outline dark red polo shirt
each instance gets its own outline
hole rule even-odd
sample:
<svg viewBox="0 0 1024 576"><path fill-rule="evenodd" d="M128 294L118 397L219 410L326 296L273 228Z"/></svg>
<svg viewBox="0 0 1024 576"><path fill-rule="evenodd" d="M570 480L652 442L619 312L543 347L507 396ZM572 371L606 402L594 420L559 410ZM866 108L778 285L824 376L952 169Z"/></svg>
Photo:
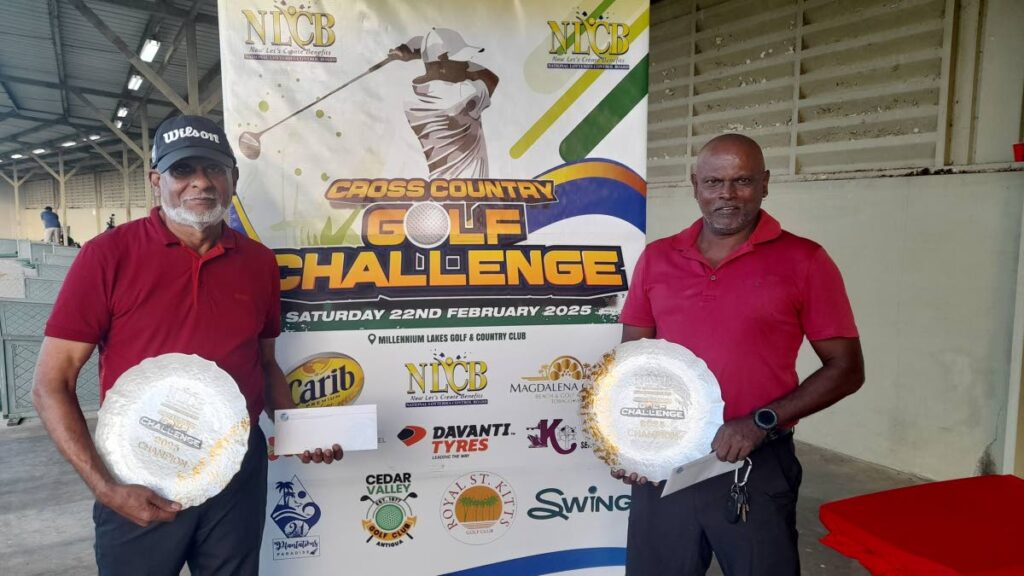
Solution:
<svg viewBox="0 0 1024 576"><path fill-rule="evenodd" d="M703 359L719 382L725 400L725 420L745 416L794 390L799 384L796 369L797 354L805 336L812 341L840 337L859 336L840 272L821 245L782 230L778 222L762 210L759 221L750 238L715 268L708 263L695 244L704 224L702 219L676 235L653 242L645 249L637 264L620 319L621 324L655 328L656 337L681 344Z"/></svg>
<svg viewBox="0 0 1024 576"><path fill-rule="evenodd" d="M224 226L220 242L202 256L181 244L163 222L156 207L148 218L129 222L91 240L81 250L70 269L45 329L46 336L99 345L100 355L101 399L123 372L144 359L170 352L195 354L214 362L234 378L255 421L263 407L264 379L260 362L259 339L275 338L280 332L280 281L274 254L266 247Z"/></svg>

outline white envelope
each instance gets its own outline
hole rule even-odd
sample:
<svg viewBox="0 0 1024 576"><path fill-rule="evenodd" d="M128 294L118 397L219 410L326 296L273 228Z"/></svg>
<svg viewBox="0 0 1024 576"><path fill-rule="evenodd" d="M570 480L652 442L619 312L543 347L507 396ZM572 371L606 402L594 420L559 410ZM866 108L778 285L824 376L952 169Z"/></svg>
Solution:
<svg viewBox="0 0 1024 576"><path fill-rule="evenodd" d="M318 448L328 448L335 444L341 445L344 451L373 450L377 449L378 436L377 425L377 405L354 405L348 406L288 409L275 411L275 437L274 452L279 455L298 454Z"/></svg>
<svg viewBox="0 0 1024 576"><path fill-rule="evenodd" d="M720 461L714 452L689 463L674 468L666 482L662 492L663 497L712 477L733 471L743 466L744 460L734 463Z"/></svg>

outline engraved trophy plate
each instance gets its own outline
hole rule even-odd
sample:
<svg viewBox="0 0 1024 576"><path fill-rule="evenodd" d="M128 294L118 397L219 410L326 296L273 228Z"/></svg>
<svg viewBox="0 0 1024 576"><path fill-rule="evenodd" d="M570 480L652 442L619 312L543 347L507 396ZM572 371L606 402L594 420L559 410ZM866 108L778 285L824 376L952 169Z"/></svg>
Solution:
<svg viewBox="0 0 1024 576"><path fill-rule="evenodd" d="M707 455L711 450L711 443L723 420L724 404L717 381L704 362L683 346L660 340L645 339L620 344L603 359L593 378L593 384L581 391L581 412L584 428L595 440L594 454L611 466L658 481L666 479L673 468Z"/></svg>
<svg viewBox="0 0 1024 576"><path fill-rule="evenodd" d="M146 359L123 373L108 393L99 411L95 442L99 454L113 476L121 483L146 485L162 496L187 507L198 505L221 491L238 471L248 446L250 422L245 400L232 377L212 362L198 356L173 353Z"/></svg>

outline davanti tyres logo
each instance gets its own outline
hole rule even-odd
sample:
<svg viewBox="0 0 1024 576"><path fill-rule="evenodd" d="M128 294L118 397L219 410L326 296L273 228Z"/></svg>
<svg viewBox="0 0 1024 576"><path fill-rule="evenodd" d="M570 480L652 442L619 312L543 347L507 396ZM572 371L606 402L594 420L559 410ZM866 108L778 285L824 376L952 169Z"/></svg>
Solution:
<svg viewBox="0 0 1024 576"><path fill-rule="evenodd" d="M364 372L360 364L350 356L340 353L324 353L309 357L291 370L286 376L293 400L300 408L348 405L354 403L361 393L364 383Z"/></svg>
<svg viewBox="0 0 1024 576"><path fill-rule="evenodd" d="M453 482L442 495L440 511L440 517L444 530L454 538L466 544L486 544L496 540L505 534L514 522L517 510L516 497L511 485L500 476L491 472L477 471L462 476Z"/></svg>
<svg viewBox="0 0 1024 576"><path fill-rule="evenodd" d="M315 12L309 3L296 4L296 0L275 0L271 9L253 8L240 10L245 25L244 58L254 60L268 60L298 62L325 62L332 63L338 61L329 48L336 43L336 35L333 29L336 21L335 16L328 12Z"/></svg>
<svg viewBox="0 0 1024 576"><path fill-rule="evenodd" d="M361 496L360 501L369 503L362 526L369 535L365 543L373 541L376 546L383 548L394 548L413 538L411 532L417 522L417 518L413 513L409 500L417 498L417 494L411 490L411 473L384 473L367 475L365 480L367 493Z"/></svg>
<svg viewBox="0 0 1024 576"><path fill-rule="evenodd" d="M273 559L277 560L319 556L320 548L319 536L310 536L310 531L321 519L321 510L296 475L289 481L280 481L275 483L275 488L281 496L269 516L286 538L273 540Z"/></svg>
<svg viewBox="0 0 1024 576"><path fill-rule="evenodd" d="M426 435L426 431L423 427L409 425L405 427L398 433L397 438L407 446L412 446L422 440Z"/></svg>
<svg viewBox="0 0 1024 576"><path fill-rule="evenodd" d="M500 423L463 424L439 426L434 426L431 431L432 459L437 460L459 458L466 458L473 454L484 452L489 449L491 438L515 436L515 432L511 431L511 422ZM422 440L427 435L427 430L418 426L407 426L396 436L408 446L412 446Z"/></svg>

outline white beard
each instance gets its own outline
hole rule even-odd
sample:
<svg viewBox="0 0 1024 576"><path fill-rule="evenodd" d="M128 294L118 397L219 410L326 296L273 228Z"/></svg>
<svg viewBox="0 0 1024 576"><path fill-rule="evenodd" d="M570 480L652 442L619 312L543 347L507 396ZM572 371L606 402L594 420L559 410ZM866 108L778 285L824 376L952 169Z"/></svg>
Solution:
<svg viewBox="0 0 1024 576"><path fill-rule="evenodd" d="M218 205L212 209L198 214L180 206L172 208L165 204L162 208L167 217L176 223L192 227L199 230L221 223L227 211L225 206Z"/></svg>

